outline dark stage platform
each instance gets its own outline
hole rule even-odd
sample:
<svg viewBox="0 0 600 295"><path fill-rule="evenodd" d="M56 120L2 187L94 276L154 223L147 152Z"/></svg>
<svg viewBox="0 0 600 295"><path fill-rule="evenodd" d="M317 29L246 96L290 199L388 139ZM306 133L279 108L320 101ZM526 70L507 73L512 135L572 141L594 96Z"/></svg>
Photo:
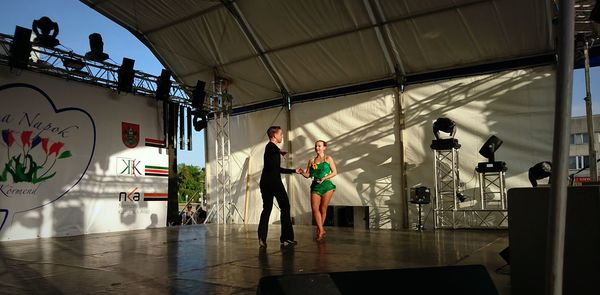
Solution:
<svg viewBox="0 0 600 295"><path fill-rule="evenodd" d="M270 225L268 247L260 250L257 242L256 225L229 225L207 224L80 236L4 242L0 243L0 293L7 294L256 294L260 278L284 275L286 279L314 274L324 274L346 272L367 272L406 269L445 266L483 265L492 279L499 294L510 294L510 276L495 271L507 264L499 254L508 244L508 230L427 230L423 231L357 230L351 228L327 227L327 236L324 242L314 242L314 227L294 226L298 245L292 249L280 249L278 240L280 225ZM405 288L427 290L428 285L406 286L402 274L397 279L389 282L390 286L399 293ZM463 284L472 284L475 278L458 274ZM432 276L430 284L439 286L445 283ZM363 284L369 284L369 275L362 276ZM322 290L326 290L327 282L323 283Z"/></svg>

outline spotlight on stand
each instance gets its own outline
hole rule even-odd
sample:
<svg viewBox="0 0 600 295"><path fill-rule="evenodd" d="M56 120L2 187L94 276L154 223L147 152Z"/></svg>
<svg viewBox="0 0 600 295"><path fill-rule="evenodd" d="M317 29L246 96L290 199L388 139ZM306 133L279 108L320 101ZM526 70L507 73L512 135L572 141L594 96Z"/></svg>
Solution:
<svg viewBox="0 0 600 295"><path fill-rule="evenodd" d="M460 148L460 144L458 144L458 140L454 138L456 131L456 125L454 121L448 118L442 117L437 119L433 124L433 132L436 139L432 140L431 148L435 150L449 150L454 148L456 149Z"/></svg>
<svg viewBox="0 0 600 295"><path fill-rule="evenodd" d="M543 161L536 164L529 169L528 173L528 177L532 187L536 187L538 186L537 181L540 180L547 178L551 176L552 166L551 162L547 161ZM550 183L550 181L547 182Z"/></svg>
<svg viewBox="0 0 600 295"><path fill-rule="evenodd" d="M33 20L32 29L36 36L37 37L33 40L34 45L48 48L53 48L61 43L56 38L59 32L59 28L57 22L52 21L49 17L45 16L37 20Z"/></svg>
<svg viewBox="0 0 600 295"><path fill-rule="evenodd" d="M503 141L493 134L482 146L479 151L480 155L488 159L488 162L482 162L477 165L476 171L481 173L492 172L499 172L507 170L505 162L499 161L495 161L495 153L500 146L502 145Z"/></svg>
<svg viewBox="0 0 600 295"><path fill-rule="evenodd" d="M103 52L103 44L102 36L98 33L94 33L89 35L89 37L90 51L85 54L86 58L94 61L101 62L109 58L109 55Z"/></svg>
<svg viewBox="0 0 600 295"><path fill-rule="evenodd" d="M422 213L421 206L425 204L429 204L431 201L431 193L429 188L424 186L419 186L411 188L410 195L410 203L418 205L418 219L417 230L423 230L424 228L422 221Z"/></svg>

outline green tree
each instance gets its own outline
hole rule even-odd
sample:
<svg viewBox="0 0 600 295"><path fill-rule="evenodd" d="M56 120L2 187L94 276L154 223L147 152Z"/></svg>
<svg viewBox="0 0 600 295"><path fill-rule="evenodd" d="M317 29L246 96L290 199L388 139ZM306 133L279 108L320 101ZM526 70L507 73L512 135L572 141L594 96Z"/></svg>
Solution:
<svg viewBox="0 0 600 295"><path fill-rule="evenodd" d="M193 202L200 202L199 198L205 195L206 191L205 184L205 168L201 168L197 166L182 164L178 164L178 177L177 175L179 190L178 188L179 203L186 203L186 194L188 198L193 196Z"/></svg>

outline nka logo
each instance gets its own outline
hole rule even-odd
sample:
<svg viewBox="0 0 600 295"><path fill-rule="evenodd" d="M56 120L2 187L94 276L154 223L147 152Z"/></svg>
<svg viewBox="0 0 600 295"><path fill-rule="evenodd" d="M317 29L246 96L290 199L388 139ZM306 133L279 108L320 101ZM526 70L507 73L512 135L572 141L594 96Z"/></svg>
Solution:
<svg viewBox="0 0 600 295"><path fill-rule="evenodd" d="M139 202L141 199L141 195L139 191L138 193L138 187L135 187L134 189L129 192L119 192L119 202Z"/></svg>
<svg viewBox="0 0 600 295"><path fill-rule="evenodd" d="M141 161L139 160L128 158L117 158L117 173L120 175L129 175L133 176L142 175L142 174L138 168L138 166L140 166Z"/></svg>

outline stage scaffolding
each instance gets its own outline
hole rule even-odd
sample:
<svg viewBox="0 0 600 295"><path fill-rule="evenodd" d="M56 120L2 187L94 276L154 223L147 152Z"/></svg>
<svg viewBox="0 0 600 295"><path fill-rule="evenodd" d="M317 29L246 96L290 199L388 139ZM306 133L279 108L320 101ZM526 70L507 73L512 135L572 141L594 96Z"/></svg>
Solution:
<svg viewBox="0 0 600 295"><path fill-rule="evenodd" d="M504 175L505 171L493 172L479 172L479 191L480 195L478 199L473 198L467 199L461 192L459 172L459 152L460 146L456 140L454 144L442 145L431 144L433 148L434 164L434 228L439 229L443 228L458 229L508 229L508 216L506 204L506 191Z"/></svg>
<svg viewBox="0 0 600 295"><path fill-rule="evenodd" d="M117 91L119 65L109 61L98 61L92 60L71 51L55 47L49 48L38 46L33 46L31 52L30 59L27 65L27 70L38 72L62 78L91 84L111 89ZM154 75L135 70L132 90L132 94L154 97L155 95L159 77ZM169 94L169 101L178 104L182 106L191 107L191 98L192 88L185 85L173 81ZM10 48L13 42L13 36L0 33L0 64L5 65L9 65Z"/></svg>
<svg viewBox="0 0 600 295"><path fill-rule="evenodd" d="M206 219L205 223L213 222L226 224L227 223L235 223L238 221L237 217L244 221L242 216L234 202L231 199L231 165L230 142L230 117L232 109L232 96L227 92L228 80L226 79L217 77L212 83L213 93L209 98L209 108L213 116L213 122L212 126L215 138L214 143L215 152L216 184L216 193L214 201L209 198L208 201L211 207Z"/></svg>

